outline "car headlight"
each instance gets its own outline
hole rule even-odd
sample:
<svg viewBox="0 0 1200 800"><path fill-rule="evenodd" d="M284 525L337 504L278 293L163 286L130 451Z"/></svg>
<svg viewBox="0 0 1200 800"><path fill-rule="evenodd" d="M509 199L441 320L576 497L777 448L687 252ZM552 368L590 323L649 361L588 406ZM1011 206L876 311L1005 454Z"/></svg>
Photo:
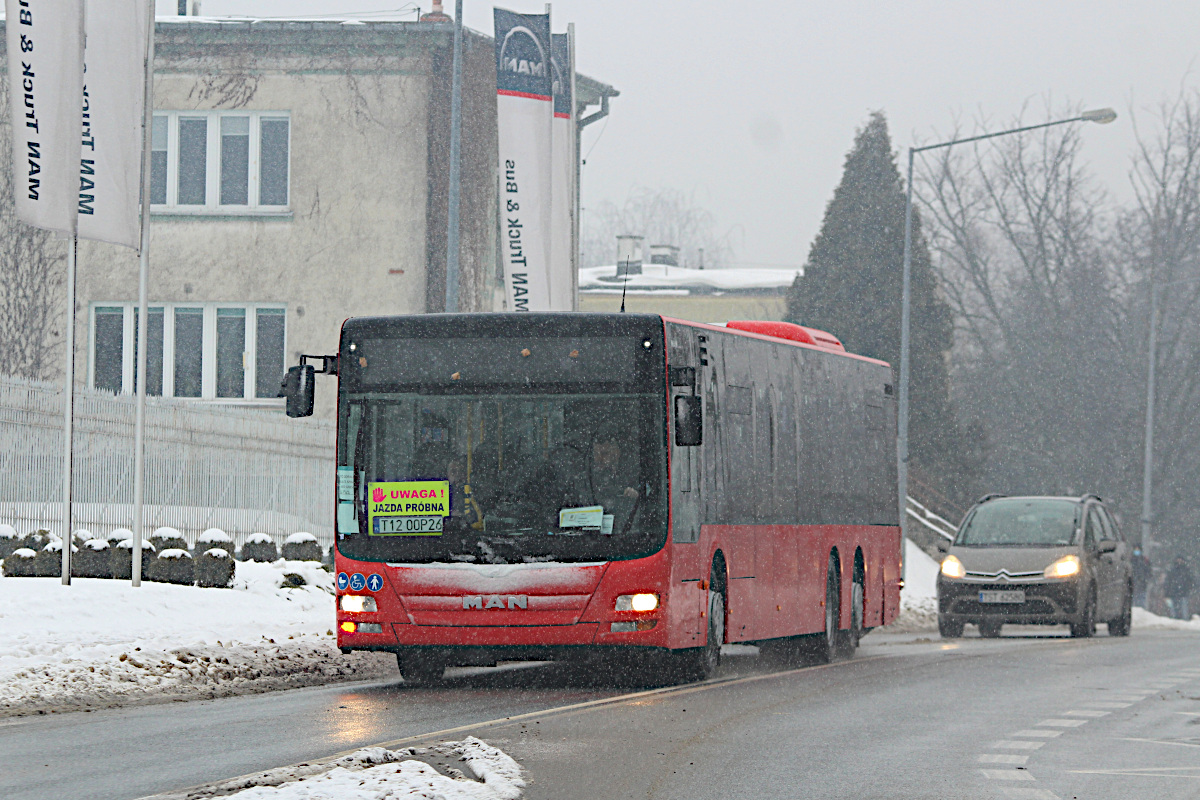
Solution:
<svg viewBox="0 0 1200 800"><path fill-rule="evenodd" d="M964 566L960 560L954 555L949 555L943 561L941 565L941 574L946 577L954 579L959 579L965 577L966 571Z"/></svg>
<svg viewBox="0 0 1200 800"><path fill-rule="evenodd" d="M659 604L659 599L656 594L648 593L638 593L640 594L622 595L617 597L615 603L615 611L623 611L648 612L657 609Z"/></svg>
<svg viewBox="0 0 1200 800"><path fill-rule="evenodd" d="M373 612L377 612L377 604L375 598L371 596L351 595L343 595L340 599L340 607L342 611L352 613Z"/></svg>
<svg viewBox="0 0 1200 800"><path fill-rule="evenodd" d="M1074 555L1067 555L1057 560L1044 569L1044 577L1049 578L1067 578L1076 576L1081 571L1081 563L1078 557Z"/></svg>

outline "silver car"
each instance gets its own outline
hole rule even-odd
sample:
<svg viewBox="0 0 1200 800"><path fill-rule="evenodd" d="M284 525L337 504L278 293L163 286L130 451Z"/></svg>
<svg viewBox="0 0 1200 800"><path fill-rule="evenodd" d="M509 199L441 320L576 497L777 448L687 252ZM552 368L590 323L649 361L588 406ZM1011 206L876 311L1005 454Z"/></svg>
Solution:
<svg viewBox="0 0 1200 800"><path fill-rule="evenodd" d="M1004 624L1069 624L1072 637L1093 636L1097 622L1107 623L1109 636L1127 636L1131 627L1132 589L1131 549L1099 497L1007 497L991 495L978 502L967 514L953 542L938 546L945 554L937 581L939 633L946 638L961 637L965 623L975 624L984 638L998 636Z"/></svg>

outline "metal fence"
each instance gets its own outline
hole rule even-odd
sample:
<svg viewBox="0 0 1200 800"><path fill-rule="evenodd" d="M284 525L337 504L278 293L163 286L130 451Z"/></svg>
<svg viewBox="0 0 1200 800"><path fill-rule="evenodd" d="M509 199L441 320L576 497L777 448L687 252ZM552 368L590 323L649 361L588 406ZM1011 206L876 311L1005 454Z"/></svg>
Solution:
<svg viewBox="0 0 1200 800"><path fill-rule="evenodd" d="M290 420L277 411L243 409L148 397L146 411L145 524L147 535L160 525L178 528L191 543L201 531L214 526L230 534L239 545L251 533L264 532L279 540L292 533L308 530L326 546L333 540L334 424L311 419ZM62 533L63 395L59 385L0 377L0 521L13 525L21 535L40 528ZM103 537L116 528L133 528L135 398L76 389L73 477L73 526Z"/></svg>

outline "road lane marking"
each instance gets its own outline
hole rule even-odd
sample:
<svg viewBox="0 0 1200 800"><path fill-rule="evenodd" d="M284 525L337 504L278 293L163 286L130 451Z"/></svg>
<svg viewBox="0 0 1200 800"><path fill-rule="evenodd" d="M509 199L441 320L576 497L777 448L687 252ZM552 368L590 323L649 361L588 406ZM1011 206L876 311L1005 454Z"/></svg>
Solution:
<svg viewBox="0 0 1200 800"><path fill-rule="evenodd" d="M1022 766L1027 763L1029 757L1022 755L1000 754L980 754L977 758L978 763L1007 764Z"/></svg>
<svg viewBox="0 0 1200 800"><path fill-rule="evenodd" d="M1045 738L1051 738L1061 736L1064 731L1052 730L1024 729L1012 734L1012 736L1034 737Z"/></svg>
<svg viewBox="0 0 1200 800"><path fill-rule="evenodd" d="M987 778L991 780L1005 780L1032 781L1036 780L1027 771L1012 769L1014 770L994 769L981 769L980 771Z"/></svg>
<svg viewBox="0 0 1200 800"><path fill-rule="evenodd" d="M1075 709L1062 712L1066 716L1073 716L1093 718L1099 718L1111 714L1111 711L1105 711L1089 709Z"/></svg>
<svg viewBox="0 0 1200 800"><path fill-rule="evenodd" d="M1001 740L996 742L991 745L992 748L999 749L1032 750L1038 749L1044 746L1046 742L1036 741Z"/></svg>
<svg viewBox="0 0 1200 800"><path fill-rule="evenodd" d="M1085 724L1089 721L1085 719L1069 719L1054 718L1041 721L1036 725L1048 727L1056 727L1071 728L1080 726Z"/></svg>
<svg viewBox="0 0 1200 800"><path fill-rule="evenodd" d="M1133 703L1125 702L1096 701L1082 704L1090 708L1109 709L1120 709L1127 708L1133 705Z"/></svg>
<svg viewBox="0 0 1200 800"><path fill-rule="evenodd" d="M1133 768L1098 770L1067 770L1072 773L1127 776L1134 777L1160 777L1171 778L1200 779L1200 767L1152 767L1150 768ZM1197 774L1179 774L1185 771L1197 772Z"/></svg>
<svg viewBox="0 0 1200 800"><path fill-rule="evenodd" d="M1000 787L1000 791L1007 797L1019 800L1059 800L1059 796L1048 790L1037 788Z"/></svg>
<svg viewBox="0 0 1200 800"><path fill-rule="evenodd" d="M1184 715L1189 716L1200 716L1200 712L1176 711L1175 713Z"/></svg>
<svg viewBox="0 0 1200 800"><path fill-rule="evenodd" d="M1180 741L1174 741L1158 739L1130 737L1122 737L1122 740L1127 741L1158 744L1173 746L1182 746L1187 747L1200 748L1200 743Z"/></svg>

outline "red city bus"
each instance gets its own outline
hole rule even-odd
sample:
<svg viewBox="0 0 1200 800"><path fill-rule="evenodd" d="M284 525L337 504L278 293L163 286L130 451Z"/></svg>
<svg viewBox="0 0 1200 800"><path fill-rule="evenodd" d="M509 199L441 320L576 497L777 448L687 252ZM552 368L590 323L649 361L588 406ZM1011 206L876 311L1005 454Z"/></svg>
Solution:
<svg viewBox="0 0 1200 800"><path fill-rule="evenodd" d="M896 413L889 365L849 353L829 334L781 322L732 322L720 327L643 314L447 314L346 320L336 356L324 356L325 371L338 374L336 546L338 644L344 650L394 651L406 681L434 681L447 665L490 664L503 660L627 657L688 679L705 678L717 667L722 641L807 647L826 660L850 654L864 632L896 619L901 581L895 448ZM284 382L290 416L311 414L313 368L305 356Z"/></svg>

